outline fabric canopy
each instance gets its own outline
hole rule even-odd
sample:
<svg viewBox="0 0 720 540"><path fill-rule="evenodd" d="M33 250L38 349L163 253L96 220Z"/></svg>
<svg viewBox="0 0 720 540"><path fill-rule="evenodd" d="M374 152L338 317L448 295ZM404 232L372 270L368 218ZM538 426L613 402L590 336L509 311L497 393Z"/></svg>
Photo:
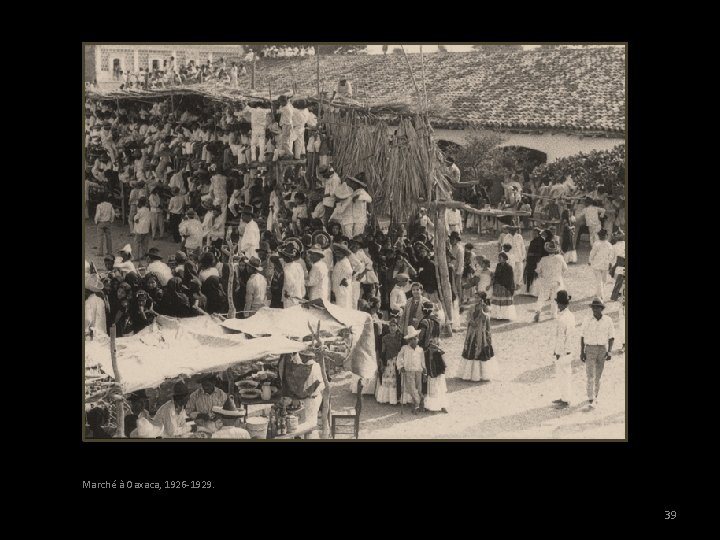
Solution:
<svg viewBox="0 0 720 540"><path fill-rule="evenodd" d="M166 379L206 372L221 371L237 363L253 361L272 354L294 353L306 348L308 344L278 336L249 339L241 335L224 334L218 323L206 316L181 319L159 316L155 328L148 327L137 335L116 339L116 353L118 369L122 380L123 391L127 393L142 389L159 387ZM113 374L109 337L85 342L85 366L100 364L105 373Z"/></svg>
<svg viewBox="0 0 720 540"><path fill-rule="evenodd" d="M343 308L323 301L316 301L323 305L299 305L283 309L262 307L255 315L247 319L227 319L221 325L230 330L240 331L253 336L268 336L302 339L310 334L308 322L314 331L320 321L320 331L335 334L342 329L349 329L353 335L353 342L350 353L343 366L347 370L361 377L368 378L373 377L377 369L373 323L369 313Z"/></svg>

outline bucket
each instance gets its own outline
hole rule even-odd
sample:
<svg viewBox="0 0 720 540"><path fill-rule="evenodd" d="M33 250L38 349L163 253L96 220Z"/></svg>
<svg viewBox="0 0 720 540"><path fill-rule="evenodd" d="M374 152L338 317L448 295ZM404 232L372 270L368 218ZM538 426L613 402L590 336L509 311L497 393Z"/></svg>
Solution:
<svg viewBox="0 0 720 540"><path fill-rule="evenodd" d="M252 438L257 439L266 439L267 437L268 419L263 417L252 417L247 419L246 426L247 429Z"/></svg>
<svg viewBox="0 0 720 540"><path fill-rule="evenodd" d="M291 414L286 416L286 421L287 433L293 433L297 431L298 425L298 417L294 415Z"/></svg>

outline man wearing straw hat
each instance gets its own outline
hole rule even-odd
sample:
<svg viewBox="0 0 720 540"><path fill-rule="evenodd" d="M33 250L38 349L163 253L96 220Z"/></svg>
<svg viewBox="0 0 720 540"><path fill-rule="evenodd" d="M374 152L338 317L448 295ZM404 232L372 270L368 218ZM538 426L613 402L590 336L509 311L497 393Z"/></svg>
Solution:
<svg viewBox="0 0 720 540"><path fill-rule="evenodd" d="M323 204L325 208L323 219L325 227L332 214L335 206L335 192L340 186L341 182L340 178L334 170L332 166L326 166L319 169L320 176L323 182L324 190Z"/></svg>
<svg viewBox="0 0 720 540"><path fill-rule="evenodd" d="M372 202L372 198L366 190L367 186L364 173L359 173L354 177L348 177L346 181L349 187L354 190L352 197L352 209L351 213L352 219L352 229L351 234L346 235L352 238L363 234L367 225L367 205Z"/></svg>
<svg viewBox="0 0 720 540"><path fill-rule="evenodd" d="M590 305L593 314L588 317L582 327L581 340L581 361L586 364L587 386L587 394L589 402L588 410L598 407L598 396L601 377L605 362L611 359L612 348L615 337L613 320L603 313L605 306L601 299L595 298Z"/></svg>
<svg viewBox="0 0 720 540"><path fill-rule="evenodd" d="M216 405L211 409L215 419L217 429L212 435L211 439L251 439L250 433L246 430L238 426L239 421L243 413L236 408L233 396L228 396L222 407Z"/></svg>
<svg viewBox="0 0 720 540"><path fill-rule="evenodd" d="M328 220L336 220L341 224L343 235L349 237L353 237L353 199L352 201L353 190L344 182L335 190L334 195L337 205Z"/></svg>
<svg viewBox="0 0 720 540"><path fill-rule="evenodd" d="M426 373L425 354L422 348L418 346L418 337L420 333L415 327L409 327L407 333L403 338L407 340L408 344L403 346L397 356L397 367L401 374L403 395L402 399L404 403L408 393L414 405L413 414L416 414L422 408L422 376Z"/></svg>
<svg viewBox="0 0 720 540"><path fill-rule="evenodd" d="M556 321L554 353L555 376L558 390L557 394L559 398L553 401L558 409L566 408L570 405L571 399L571 382L572 374L570 345L571 347L571 338L574 332L576 324L574 315L569 311L568 306L572 297L564 290L559 290L556 295L555 299L559 312Z"/></svg>
<svg viewBox="0 0 720 540"><path fill-rule="evenodd" d="M251 274L246 284L245 303L246 318L252 316L255 312L265 306L266 300L268 283L263 271L262 263L258 257L252 256L249 260L247 266L247 271Z"/></svg>

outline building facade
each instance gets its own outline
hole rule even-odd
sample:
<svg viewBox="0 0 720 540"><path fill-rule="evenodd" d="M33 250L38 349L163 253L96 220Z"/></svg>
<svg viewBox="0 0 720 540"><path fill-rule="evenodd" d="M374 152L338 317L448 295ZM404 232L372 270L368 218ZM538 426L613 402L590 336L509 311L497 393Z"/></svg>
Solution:
<svg viewBox="0 0 720 540"><path fill-rule="evenodd" d="M136 72L141 69L153 71L167 69L171 56L175 58L178 66L189 63L192 59L196 64L216 61L222 58L230 59L240 57L244 51L244 47L240 45L175 45L147 44L145 45L85 45L85 81L101 84L119 81L120 74L127 71Z"/></svg>

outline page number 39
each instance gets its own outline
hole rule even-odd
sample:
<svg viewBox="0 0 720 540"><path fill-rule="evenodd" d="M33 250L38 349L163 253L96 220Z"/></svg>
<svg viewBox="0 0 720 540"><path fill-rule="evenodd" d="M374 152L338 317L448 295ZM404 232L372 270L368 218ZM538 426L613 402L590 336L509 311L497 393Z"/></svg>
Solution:
<svg viewBox="0 0 720 540"><path fill-rule="evenodd" d="M668 520L672 520L676 518L676 511L674 510L670 511L665 511L665 519Z"/></svg>

